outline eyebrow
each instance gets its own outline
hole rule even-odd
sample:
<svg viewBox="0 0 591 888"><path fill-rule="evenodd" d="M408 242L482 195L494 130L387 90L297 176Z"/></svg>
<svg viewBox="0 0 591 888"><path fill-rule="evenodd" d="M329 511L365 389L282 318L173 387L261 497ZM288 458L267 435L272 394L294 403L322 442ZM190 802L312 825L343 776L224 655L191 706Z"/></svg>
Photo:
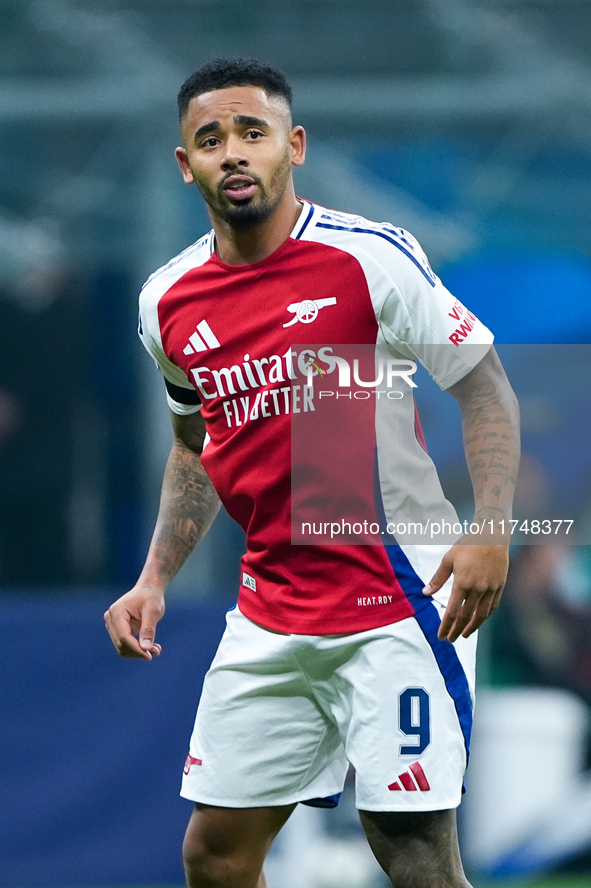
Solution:
<svg viewBox="0 0 591 888"><path fill-rule="evenodd" d="M265 128L269 128L269 124L266 120L254 116L244 115L235 115L233 119L235 123L241 126L255 126ZM214 120L199 127L195 133L194 139L196 140L209 133L217 131L220 127L220 121Z"/></svg>
<svg viewBox="0 0 591 888"><path fill-rule="evenodd" d="M234 118L234 122L240 125L247 126L269 127L269 123L264 119L246 115L236 115Z"/></svg>
<svg viewBox="0 0 591 888"><path fill-rule="evenodd" d="M196 141L198 139L202 136L215 131L219 129L220 123L216 120L215 120L203 125L197 129L194 137Z"/></svg>

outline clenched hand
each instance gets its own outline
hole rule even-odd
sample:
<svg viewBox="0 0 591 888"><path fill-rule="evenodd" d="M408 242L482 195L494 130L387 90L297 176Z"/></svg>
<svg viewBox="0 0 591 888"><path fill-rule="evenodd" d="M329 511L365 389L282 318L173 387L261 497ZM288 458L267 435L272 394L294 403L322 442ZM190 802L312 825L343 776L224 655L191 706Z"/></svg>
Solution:
<svg viewBox="0 0 591 888"><path fill-rule="evenodd" d="M165 606L163 593L150 587L136 586L111 605L104 616L106 628L117 651L123 657L151 660L161 654L161 645L155 642L156 626L164 614Z"/></svg>

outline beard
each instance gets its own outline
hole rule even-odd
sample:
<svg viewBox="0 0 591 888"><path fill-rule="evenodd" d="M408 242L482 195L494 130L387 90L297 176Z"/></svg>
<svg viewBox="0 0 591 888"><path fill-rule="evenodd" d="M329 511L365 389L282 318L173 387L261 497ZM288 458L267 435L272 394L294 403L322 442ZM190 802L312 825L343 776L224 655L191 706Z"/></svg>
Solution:
<svg viewBox="0 0 591 888"><path fill-rule="evenodd" d="M195 181L205 201L212 211L225 222L235 231L245 231L255 227L267 221L273 214L283 197L289 183L291 166L287 151L273 175L267 191L260 178L249 171L238 168L227 174L215 190L210 188L194 176ZM254 197L236 204L230 202L223 190L223 184L229 176L237 174L248 175L258 186L257 193Z"/></svg>
<svg viewBox="0 0 591 888"><path fill-rule="evenodd" d="M279 195L273 200L269 199L268 195L264 194L261 197L256 203L252 203L251 199L240 204L221 207L216 210L217 214L235 231L244 231L257 226L268 220L271 216L279 203L283 195Z"/></svg>

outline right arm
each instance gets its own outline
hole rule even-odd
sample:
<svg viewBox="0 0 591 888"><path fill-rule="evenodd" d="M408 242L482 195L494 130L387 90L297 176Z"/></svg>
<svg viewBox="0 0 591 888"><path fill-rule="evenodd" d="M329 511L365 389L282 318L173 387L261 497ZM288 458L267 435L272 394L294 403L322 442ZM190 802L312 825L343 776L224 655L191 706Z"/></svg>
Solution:
<svg viewBox="0 0 591 888"><path fill-rule="evenodd" d="M204 420L199 412L182 416L172 413L174 441L165 470L159 511L155 529L143 569L135 586L112 605L105 614L105 626L119 654L124 657L137 657L149 660L160 654L161 646L155 642L156 625L164 613L164 594L167 587L198 543L206 534L219 509L219 499L202 465L200 456L205 435Z"/></svg>

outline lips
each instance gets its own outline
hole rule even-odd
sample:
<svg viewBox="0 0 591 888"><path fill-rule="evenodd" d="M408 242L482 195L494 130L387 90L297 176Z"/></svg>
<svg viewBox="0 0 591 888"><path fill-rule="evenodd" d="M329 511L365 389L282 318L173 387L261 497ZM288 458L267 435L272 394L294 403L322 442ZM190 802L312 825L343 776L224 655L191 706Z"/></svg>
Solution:
<svg viewBox="0 0 591 888"><path fill-rule="evenodd" d="M253 179L247 176L239 175L233 175L226 179L222 187L224 194L232 200L243 200L250 199L255 193L257 185Z"/></svg>

